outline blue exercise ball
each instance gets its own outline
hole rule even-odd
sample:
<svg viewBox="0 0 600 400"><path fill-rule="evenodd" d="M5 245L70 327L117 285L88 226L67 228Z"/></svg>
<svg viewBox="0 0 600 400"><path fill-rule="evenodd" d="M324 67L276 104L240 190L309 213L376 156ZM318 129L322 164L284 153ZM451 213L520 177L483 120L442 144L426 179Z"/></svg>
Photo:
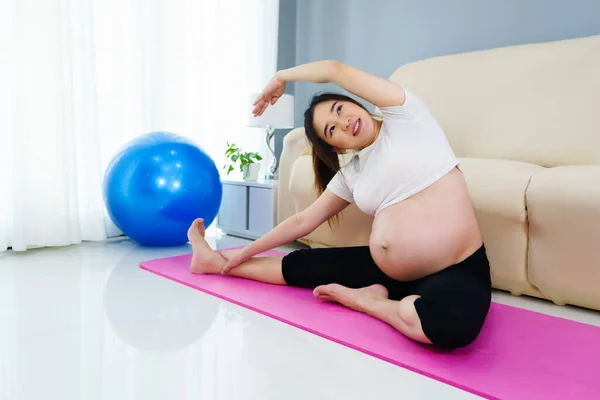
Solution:
<svg viewBox="0 0 600 400"><path fill-rule="evenodd" d="M181 136L167 132L152 132L139 137L129 142L114 156L106 170L103 189L105 205L112 220L123 233L140 244L147 246L175 246L187 243L187 230L195 218L203 218L207 227L213 222L217 215L222 201L222 185L217 167L212 159L191 141Z"/></svg>

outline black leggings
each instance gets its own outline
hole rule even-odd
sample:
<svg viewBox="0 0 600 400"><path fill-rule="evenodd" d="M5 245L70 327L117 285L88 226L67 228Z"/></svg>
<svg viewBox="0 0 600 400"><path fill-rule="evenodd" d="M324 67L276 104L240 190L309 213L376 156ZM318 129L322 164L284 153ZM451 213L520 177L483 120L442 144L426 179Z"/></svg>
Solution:
<svg viewBox="0 0 600 400"><path fill-rule="evenodd" d="M414 304L425 334L433 344L441 348L449 349L467 346L477 337L487 316L491 301L490 268L484 245L462 262L420 279L412 281L400 281L392 279L381 271L375 263L367 246L353 247L304 249L291 252L283 258L282 265L283 277L288 285L313 289L320 285L335 283L351 288L359 288L377 284L385 286L389 292L389 299L400 300L409 295L420 295Z"/></svg>

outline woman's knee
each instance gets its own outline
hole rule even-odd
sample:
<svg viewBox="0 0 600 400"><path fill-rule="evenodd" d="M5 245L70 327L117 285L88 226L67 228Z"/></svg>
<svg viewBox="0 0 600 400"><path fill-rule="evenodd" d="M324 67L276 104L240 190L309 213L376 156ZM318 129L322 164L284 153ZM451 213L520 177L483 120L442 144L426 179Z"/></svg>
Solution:
<svg viewBox="0 0 600 400"><path fill-rule="evenodd" d="M427 298L421 297L415 301L415 308L425 335L428 337L432 344L440 348L449 350L464 347L472 343L479 335L484 324L487 314L468 312L467 305L462 312L452 308L445 304L437 304L429 302Z"/></svg>
<svg viewBox="0 0 600 400"><path fill-rule="evenodd" d="M427 344L432 344L431 340L425 334L418 314L414 304L419 297L418 295L409 295L398 302L398 312L400 331L408 337L419 342Z"/></svg>
<svg viewBox="0 0 600 400"><path fill-rule="evenodd" d="M414 305L415 301L421 296L415 295L410 295L400 300L398 310L399 316L403 323L410 327L420 327L421 325L420 319Z"/></svg>

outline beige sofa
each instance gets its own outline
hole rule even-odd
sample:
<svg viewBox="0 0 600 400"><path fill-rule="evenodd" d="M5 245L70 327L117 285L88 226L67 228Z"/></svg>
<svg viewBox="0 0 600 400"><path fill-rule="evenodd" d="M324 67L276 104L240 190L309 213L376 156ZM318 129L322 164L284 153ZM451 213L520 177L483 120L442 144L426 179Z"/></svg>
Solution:
<svg viewBox="0 0 600 400"><path fill-rule="evenodd" d="M407 64L397 69L389 79L415 92L427 104L446 132L452 146L460 160L483 234L491 264L494 287L519 295L524 294L548 299L559 305L571 304L600 310L600 36L578 39L509 47L441 57ZM306 208L316 199L309 147L302 128L296 128L285 137L280 166L278 222ZM326 223L300 241L313 247L368 245L372 219L353 205L344 211L339 225L331 229Z"/></svg>

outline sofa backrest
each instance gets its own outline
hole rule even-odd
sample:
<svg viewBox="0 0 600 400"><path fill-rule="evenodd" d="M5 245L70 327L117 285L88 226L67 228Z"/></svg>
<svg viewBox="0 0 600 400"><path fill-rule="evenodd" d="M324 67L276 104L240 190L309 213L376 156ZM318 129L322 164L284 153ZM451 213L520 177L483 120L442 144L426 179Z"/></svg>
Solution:
<svg viewBox="0 0 600 400"><path fill-rule="evenodd" d="M501 48L434 58L407 64L397 69L389 79L416 93L428 106L447 134L458 157L496 158L529 162L548 167L565 165L600 164L600 35L585 38Z"/></svg>

